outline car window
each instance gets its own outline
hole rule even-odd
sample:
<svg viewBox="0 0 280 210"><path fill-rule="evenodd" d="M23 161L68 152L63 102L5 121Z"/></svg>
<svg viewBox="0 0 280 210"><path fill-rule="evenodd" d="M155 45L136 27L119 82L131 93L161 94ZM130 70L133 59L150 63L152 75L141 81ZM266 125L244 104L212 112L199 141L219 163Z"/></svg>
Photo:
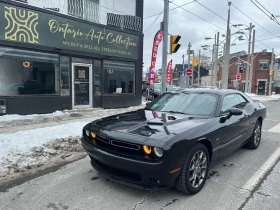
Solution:
<svg viewBox="0 0 280 210"><path fill-rule="evenodd" d="M246 106L247 102L241 95L237 94L230 94L224 97L221 113L219 114L224 115L229 113L231 108L237 108L242 109Z"/></svg>

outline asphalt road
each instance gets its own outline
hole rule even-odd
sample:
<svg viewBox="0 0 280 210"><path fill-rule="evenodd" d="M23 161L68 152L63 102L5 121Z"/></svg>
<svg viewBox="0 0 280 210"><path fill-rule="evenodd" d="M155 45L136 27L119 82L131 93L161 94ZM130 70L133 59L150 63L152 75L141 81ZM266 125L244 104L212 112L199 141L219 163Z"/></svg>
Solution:
<svg viewBox="0 0 280 210"><path fill-rule="evenodd" d="M210 170L209 177L202 191L194 196L185 196L173 189L165 191L145 191L124 186L102 177L90 166L89 158L85 158L65 166L56 171L41 176L9 189L4 192L0 192L0 209L3 210L11 209L16 210L33 210L44 209L48 210L77 209L116 210L145 210L176 209L215 210L224 209L228 210L235 209L263 209L278 210L280 201L280 168L279 157L274 167L264 172L263 166L280 147L280 102L271 101L265 103L268 109L267 118L263 126L263 135L261 144L258 150L252 151L244 149L240 149L233 154L213 166ZM244 187L258 172L263 173L263 177L259 181L257 185L251 189L244 189Z"/></svg>

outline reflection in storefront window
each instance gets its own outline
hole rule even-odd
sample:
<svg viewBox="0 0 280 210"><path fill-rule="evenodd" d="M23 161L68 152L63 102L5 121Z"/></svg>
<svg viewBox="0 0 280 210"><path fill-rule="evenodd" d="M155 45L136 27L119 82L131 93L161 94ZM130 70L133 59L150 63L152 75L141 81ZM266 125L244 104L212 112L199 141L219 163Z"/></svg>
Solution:
<svg viewBox="0 0 280 210"><path fill-rule="evenodd" d="M131 94L135 93L135 63L131 62L110 61L106 60L103 65L104 72L105 90L104 89L105 94Z"/></svg>
<svg viewBox="0 0 280 210"><path fill-rule="evenodd" d="M14 49L12 48L0 47L0 95L31 95L46 94L59 95L59 73L58 62L59 56L54 54L50 54L32 51Z"/></svg>
<svg viewBox="0 0 280 210"><path fill-rule="evenodd" d="M60 80L60 85L61 95L65 96L69 96L70 94L70 74L69 61L69 57L64 56L60 56L60 75L61 73Z"/></svg>
<svg viewBox="0 0 280 210"><path fill-rule="evenodd" d="M94 60L94 95L97 96L101 95L101 61L99 60Z"/></svg>

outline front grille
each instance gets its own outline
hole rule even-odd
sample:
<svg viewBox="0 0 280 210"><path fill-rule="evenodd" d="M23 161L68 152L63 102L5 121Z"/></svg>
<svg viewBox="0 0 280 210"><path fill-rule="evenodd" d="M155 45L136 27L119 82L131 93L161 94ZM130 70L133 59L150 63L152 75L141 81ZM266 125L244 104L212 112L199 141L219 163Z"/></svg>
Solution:
<svg viewBox="0 0 280 210"><path fill-rule="evenodd" d="M130 181L135 182L140 182L142 178L140 174L131 172L126 170L121 169L110 166L99 161L91 157L92 160L95 165L106 173L112 176L116 177Z"/></svg>
<svg viewBox="0 0 280 210"><path fill-rule="evenodd" d="M140 146L135 144L125 143L127 142L122 142L114 140L113 141L112 139L111 144L118 147L121 147L134 150L140 150Z"/></svg>

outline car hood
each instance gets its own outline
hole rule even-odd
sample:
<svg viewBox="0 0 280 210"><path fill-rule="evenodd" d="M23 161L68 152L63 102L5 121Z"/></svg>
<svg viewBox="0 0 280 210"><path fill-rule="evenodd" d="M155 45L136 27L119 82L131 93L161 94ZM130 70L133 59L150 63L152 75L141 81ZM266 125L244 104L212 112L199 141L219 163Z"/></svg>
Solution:
<svg viewBox="0 0 280 210"><path fill-rule="evenodd" d="M148 110L140 109L140 110L111 116L99 119L87 125L86 129L93 131L97 131L116 132L135 135L157 139L169 138L173 136L184 132L189 131L190 134L200 129L203 125L211 123L214 118L180 114L176 114L163 112L156 112Z"/></svg>

